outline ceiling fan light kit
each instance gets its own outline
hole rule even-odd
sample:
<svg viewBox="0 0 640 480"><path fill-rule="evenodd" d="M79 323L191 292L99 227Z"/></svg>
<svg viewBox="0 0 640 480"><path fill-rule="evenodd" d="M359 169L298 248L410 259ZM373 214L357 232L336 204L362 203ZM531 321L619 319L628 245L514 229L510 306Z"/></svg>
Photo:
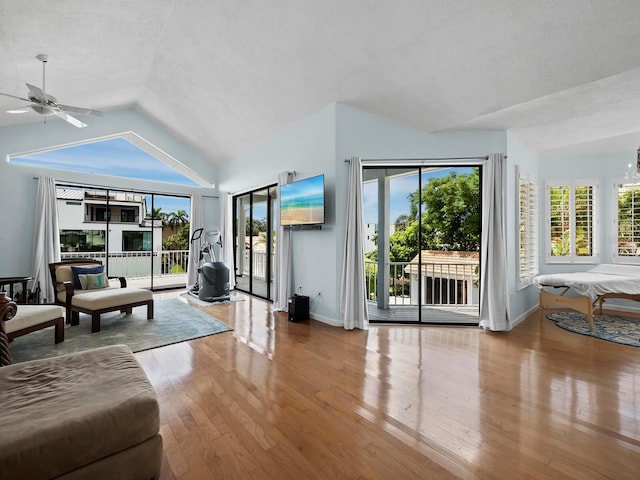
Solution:
<svg viewBox="0 0 640 480"><path fill-rule="evenodd" d="M28 113L30 110L44 116L46 121L46 117L54 115L64 120L77 128L83 128L88 125L69 114L83 115L101 116L101 112L96 110L59 104L54 96L46 93L45 84L45 66L48 61L48 55L44 54L38 54L35 58L42 63L43 69L42 89L28 83L26 85L29 91L28 98L26 98L4 93L0 93L1 95L17 99L29 103L20 107L7 110L7 113L16 114Z"/></svg>

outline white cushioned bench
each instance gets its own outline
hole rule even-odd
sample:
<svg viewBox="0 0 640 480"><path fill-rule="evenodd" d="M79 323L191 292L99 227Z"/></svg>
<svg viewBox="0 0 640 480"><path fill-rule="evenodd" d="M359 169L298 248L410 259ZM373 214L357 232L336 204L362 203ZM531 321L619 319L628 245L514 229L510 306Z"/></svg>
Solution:
<svg viewBox="0 0 640 480"><path fill-rule="evenodd" d="M103 312L120 311L128 314L132 313L132 307L147 305L147 319L152 319L154 312L153 293L147 289L131 288L126 287L126 278L119 277L120 287L115 287L110 285L103 288L89 289L84 289L77 283L78 279L74 277L74 269L77 276L80 269L84 270L102 267L101 262L91 259L75 259L50 264L49 266L56 293L56 302L66 308L66 321L73 326L79 324L79 312L91 315L92 321L92 333L99 332L101 328L100 317Z"/></svg>
<svg viewBox="0 0 640 480"><path fill-rule="evenodd" d="M55 326L55 343L61 343L64 339L64 323L63 310L60 306L54 305L20 305L15 315L11 319L4 322L4 328L9 340L12 340L17 337L34 331L52 326Z"/></svg>
<svg viewBox="0 0 640 480"><path fill-rule="evenodd" d="M79 325L79 312L90 314L92 318L92 333L99 332L101 327L100 320L100 314L117 310L131 315L133 307L147 305L147 319L152 319L154 314L153 303L153 296L151 291L145 289L127 288L110 288L105 289L76 293L71 300L71 325Z"/></svg>

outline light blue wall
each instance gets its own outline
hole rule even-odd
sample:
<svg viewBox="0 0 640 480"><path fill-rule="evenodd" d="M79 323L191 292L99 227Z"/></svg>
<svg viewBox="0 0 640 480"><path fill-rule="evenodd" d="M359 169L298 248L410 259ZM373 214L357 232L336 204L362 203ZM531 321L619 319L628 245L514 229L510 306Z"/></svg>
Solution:
<svg viewBox="0 0 640 480"><path fill-rule="evenodd" d="M337 105L337 117L336 169L337 173L336 200L337 205L344 205L346 200L348 169L343 160L355 155L363 159L412 159L435 158L476 157L489 155L493 153L507 153L507 136L505 131L470 131L430 133L408 127L391 120L343 105ZM336 236L339 246L344 240L344 232L345 214L344 209L338 209ZM342 267L343 251L339 247L336 259L336 271L339 277ZM515 300L519 295L509 281L510 295ZM507 245L508 250L514 250L515 240L511 238ZM506 179L513 183L513 174Z"/></svg>
<svg viewBox="0 0 640 480"><path fill-rule="evenodd" d="M37 182L33 177L50 176L60 181L106 185L128 189L139 189L166 193L216 195L214 189L186 187L155 182L151 182L33 167L12 164L5 161L7 155L19 153L132 131L192 169L213 183L217 181L217 173L214 164L136 110L126 109L104 113L103 117L87 119L88 128L78 129L59 119L48 119L46 124L39 122L0 128L0 204L3 226L0 230L0 276L24 275L30 272L31 264L33 228ZM214 211L205 212L208 225L219 225L219 209L216 202L206 202Z"/></svg>
<svg viewBox="0 0 640 480"><path fill-rule="evenodd" d="M614 179L622 180L630 162L634 164L637 154L635 150L621 152L601 154L566 156L540 156L539 161L540 205L543 213L546 198L544 189L545 179L593 179L598 181L599 187L597 198L597 213L600 220L597 226L596 239L600 246L601 257L599 263L612 263L613 253L617 243L617 234L613 223L616 213L616 194L614 188ZM560 273L570 271L584 271L592 268L593 264L582 265L576 264L571 265L563 264L547 264L545 258L545 250L546 242L544 215L541 214L539 243L540 247L540 273Z"/></svg>
<svg viewBox="0 0 640 480"><path fill-rule="evenodd" d="M348 167L344 160L354 155L366 159L404 159L411 158L483 156L497 152L506 152L507 145L506 134L502 131L477 131L430 134L398 123L391 120L340 104L332 104L301 122L286 129L219 168L220 190L237 193L276 182L278 173L285 170L297 170L299 179L321 173L325 173L327 200L327 222L322 231L293 232L292 242L293 250L292 262L294 289L301 285L303 293L313 297L319 292L323 293L311 304L314 317L333 324L339 324L342 265L345 231L345 213L348 173Z"/></svg>
<svg viewBox="0 0 640 480"><path fill-rule="evenodd" d="M333 324L338 317L336 306L339 299L336 295L340 275L335 271L336 243L336 204L334 200L335 178L335 105L331 104L300 122L290 126L239 156L219 166L219 188L221 192L238 193L276 183L278 174L284 171L295 171L297 180L320 174L325 174L326 204L326 222L321 231L291 231L292 261L292 288L314 299L310 307L316 318Z"/></svg>
<svg viewBox="0 0 640 480"><path fill-rule="evenodd" d="M534 179L538 179L538 157L529 150L511 133L507 131L507 143L508 155L506 176L506 200L505 211L506 218L507 260L509 304L509 310L511 321L517 323L524 319L527 315L537 307L539 293L537 287L529 286L521 290L517 289L517 237L519 229L518 206L518 187L516 175L516 166L529 175ZM539 221L543 222L543 215L539 214ZM536 180L539 186L540 181Z"/></svg>

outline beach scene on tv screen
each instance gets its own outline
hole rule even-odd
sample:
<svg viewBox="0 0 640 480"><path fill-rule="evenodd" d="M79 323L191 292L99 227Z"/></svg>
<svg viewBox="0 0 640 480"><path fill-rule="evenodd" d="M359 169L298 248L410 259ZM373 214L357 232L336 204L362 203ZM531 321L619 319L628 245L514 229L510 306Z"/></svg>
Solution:
<svg viewBox="0 0 640 480"><path fill-rule="evenodd" d="M282 225L298 225L324 223L324 180L322 175L314 177L289 184L280 186L280 212Z"/></svg>

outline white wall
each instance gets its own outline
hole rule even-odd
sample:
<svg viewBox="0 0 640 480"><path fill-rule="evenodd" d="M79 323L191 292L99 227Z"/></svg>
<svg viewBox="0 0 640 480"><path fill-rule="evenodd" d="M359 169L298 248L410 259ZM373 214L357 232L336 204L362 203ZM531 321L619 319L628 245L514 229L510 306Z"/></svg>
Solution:
<svg viewBox="0 0 640 480"><path fill-rule="evenodd" d="M8 155L132 131L192 169L213 183L217 182L217 168L212 162L134 109L105 112L103 117L88 119L89 127L78 129L59 119L47 119L47 123L37 122L0 128L0 203L3 227L0 231L0 277L30 274L35 201L37 182L33 177L50 176L62 182L74 182L117 187L125 189L155 191L171 194L190 194L217 195L216 190L209 188L199 188L115 177L79 173L17 165L4 161ZM211 225L219 225L219 210L216 203L215 208L205 214Z"/></svg>

